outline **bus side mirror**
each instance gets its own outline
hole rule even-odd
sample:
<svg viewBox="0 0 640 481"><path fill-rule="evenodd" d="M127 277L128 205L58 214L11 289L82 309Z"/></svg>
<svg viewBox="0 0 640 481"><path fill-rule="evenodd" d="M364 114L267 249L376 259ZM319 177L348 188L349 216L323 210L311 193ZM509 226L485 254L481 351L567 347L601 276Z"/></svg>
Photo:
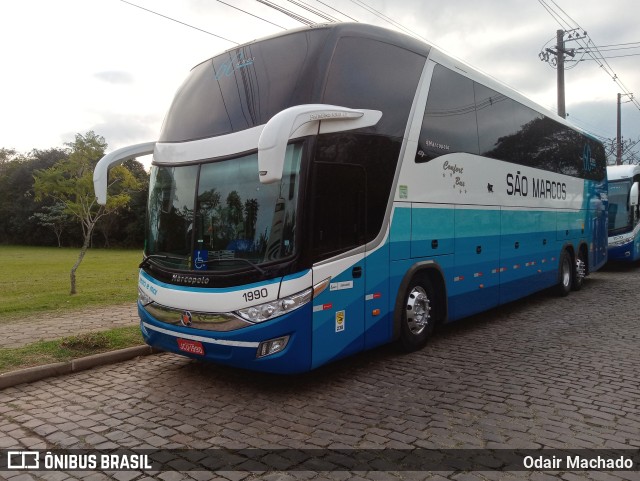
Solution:
<svg viewBox="0 0 640 481"><path fill-rule="evenodd" d="M146 143L138 144L118 149L104 156L97 164L94 170L93 180L95 193L99 204L105 205L107 201L108 171L110 167L120 164L125 161L140 156L152 154L154 152L155 142L148 142Z"/></svg>
<svg viewBox="0 0 640 481"><path fill-rule="evenodd" d="M281 180L283 172L286 147L290 139L316 133L335 132L366 127L377 124L382 115L381 111L358 109L353 109L345 107L321 104L306 104L288 108L274 115L267 123L261 133L258 144L258 161L260 182L266 184ZM322 126L318 127L319 121L331 121L331 126L326 129Z"/></svg>
<svg viewBox="0 0 640 481"><path fill-rule="evenodd" d="M639 202L639 182L634 182L634 183L631 188L630 193L630 206L637 206Z"/></svg>

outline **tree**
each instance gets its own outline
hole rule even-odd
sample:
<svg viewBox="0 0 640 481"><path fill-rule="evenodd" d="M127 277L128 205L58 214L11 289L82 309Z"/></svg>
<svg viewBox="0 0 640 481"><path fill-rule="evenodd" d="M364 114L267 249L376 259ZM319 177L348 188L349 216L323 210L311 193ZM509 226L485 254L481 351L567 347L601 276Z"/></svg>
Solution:
<svg viewBox="0 0 640 481"><path fill-rule="evenodd" d="M83 244L77 260L70 272L70 294L76 294L76 271L82 261L91 242L92 234L96 224L103 216L116 211L129 203L132 192L140 189L139 182L124 166L118 166L111 169L109 186L112 190L105 206L97 204L93 186L93 171L96 164L106 151L107 144L103 137L89 131L85 135L76 134L75 141L66 144L70 153L67 158L60 161L50 168L36 172L34 187L37 201L48 197L63 204L67 213L77 219L82 226Z"/></svg>
<svg viewBox="0 0 640 481"><path fill-rule="evenodd" d="M149 176L144 167L141 163L134 159L126 160L122 165L130 171L139 183L140 190L131 193L131 199L127 206L115 213L104 216L96 226L96 232L100 231L104 237L105 246L114 245L130 247L140 247L144 244L145 226L145 221L148 198ZM93 241L95 243L95 237Z"/></svg>
<svg viewBox="0 0 640 481"><path fill-rule="evenodd" d="M42 207L35 202L33 189L34 179L34 171L48 168L54 165L58 161L67 157L67 153L59 149L35 150L25 155L16 153L9 149L0 149L0 242L20 244L51 244L55 242L53 234L48 232L44 233L32 215ZM49 201L46 205L53 203Z"/></svg>
<svg viewBox="0 0 640 481"><path fill-rule="evenodd" d="M58 244L58 247L61 247L61 237L64 230L68 225L70 221L70 217L66 210L66 206L59 202L58 202L50 206L45 206L42 208L42 212L37 212L32 215L32 219L37 221L42 226L51 228L56 236Z"/></svg>
<svg viewBox="0 0 640 481"><path fill-rule="evenodd" d="M0 174L4 173L5 166L10 162L16 158L17 153L14 149L0 148Z"/></svg>

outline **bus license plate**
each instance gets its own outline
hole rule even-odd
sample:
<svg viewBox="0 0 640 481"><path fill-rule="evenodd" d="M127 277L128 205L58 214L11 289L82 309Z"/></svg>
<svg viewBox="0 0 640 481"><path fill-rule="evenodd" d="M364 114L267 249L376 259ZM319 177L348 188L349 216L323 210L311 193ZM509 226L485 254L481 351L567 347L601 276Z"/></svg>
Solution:
<svg viewBox="0 0 640 481"><path fill-rule="evenodd" d="M204 353L204 348L202 343L198 341L188 340L177 338L178 347L180 350L188 353L200 355L204 356L205 352Z"/></svg>

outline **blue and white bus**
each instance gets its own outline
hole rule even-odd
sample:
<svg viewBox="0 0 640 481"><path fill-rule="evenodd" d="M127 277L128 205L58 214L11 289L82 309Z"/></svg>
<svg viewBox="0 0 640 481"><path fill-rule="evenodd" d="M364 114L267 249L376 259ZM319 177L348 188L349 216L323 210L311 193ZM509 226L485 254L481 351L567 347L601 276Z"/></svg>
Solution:
<svg viewBox="0 0 640 481"><path fill-rule="evenodd" d="M581 287L585 276L607 262L607 190L605 152L600 142L508 88L426 44L396 32L368 25L343 23L291 31L236 47L195 66L177 93L164 122L158 141L122 149L105 156L96 168L94 180L99 201L105 203L108 165L153 152L144 253L139 276L139 313L145 342L159 349L237 367L280 373L302 372L394 340L409 350L423 346L436 324L456 320L555 285L562 295Z"/></svg>
<svg viewBox="0 0 640 481"><path fill-rule="evenodd" d="M640 223L639 200L640 165L616 165L607 167L608 181L609 211L609 219L608 260L632 262L640 259Z"/></svg>

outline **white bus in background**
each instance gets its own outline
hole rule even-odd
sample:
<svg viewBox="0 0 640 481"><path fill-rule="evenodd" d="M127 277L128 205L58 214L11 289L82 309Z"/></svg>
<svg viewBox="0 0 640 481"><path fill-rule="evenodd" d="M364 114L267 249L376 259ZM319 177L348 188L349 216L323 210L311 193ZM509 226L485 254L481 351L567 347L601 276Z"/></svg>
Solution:
<svg viewBox="0 0 640 481"><path fill-rule="evenodd" d="M609 196L608 259L614 261L622 261L633 262L640 259L640 218L639 205L640 165L616 165L607 167Z"/></svg>
<svg viewBox="0 0 640 481"><path fill-rule="evenodd" d="M154 347L200 359L251 369L282 373L302 372L394 340L411 350L424 346L436 323L450 322L555 285L562 296L581 286L586 275L607 262L607 186L604 148L596 139L491 78L412 37L370 25L342 23L290 31L228 50L195 67L178 91L166 117L158 141L112 152L100 161L93 176L99 201L105 203L108 166L143 153L153 153L143 261L140 270L138 306L144 340Z"/></svg>

